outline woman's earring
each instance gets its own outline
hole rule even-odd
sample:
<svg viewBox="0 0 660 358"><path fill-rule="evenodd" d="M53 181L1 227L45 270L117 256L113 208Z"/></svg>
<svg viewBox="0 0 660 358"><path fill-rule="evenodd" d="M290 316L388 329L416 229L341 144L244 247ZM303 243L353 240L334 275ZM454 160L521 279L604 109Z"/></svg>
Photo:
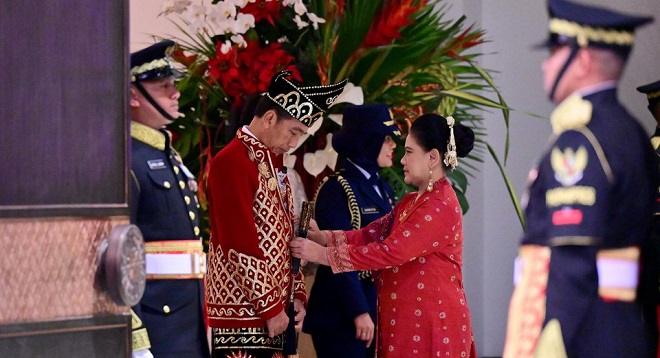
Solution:
<svg viewBox="0 0 660 358"><path fill-rule="evenodd" d="M433 188L432 171L432 169L430 169L429 172L429 181L426 190L428 191L426 192L431 192Z"/></svg>

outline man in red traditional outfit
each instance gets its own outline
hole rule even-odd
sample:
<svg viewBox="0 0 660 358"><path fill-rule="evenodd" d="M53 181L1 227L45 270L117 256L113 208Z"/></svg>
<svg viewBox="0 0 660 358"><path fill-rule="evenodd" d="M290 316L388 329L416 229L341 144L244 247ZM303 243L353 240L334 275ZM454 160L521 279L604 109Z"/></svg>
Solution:
<svg viewBox="0 0 660 358"><path fill-rule="evenodd" d="M306 294L302 274L292 274L288 242L294 237L293 204L290 185L283 170L282 154L295 147L300 138L323 114L343 90L346 81L326 86L303 87L287 78L291 73L284 71L274 76L268 90L257 103L254 118L250 124L239 129L235 138L214 157L208 179L208 197L212 235L209 248L208 275L206 279L206 300L209 325L212 329L213 357L281 357L285 338L283 333L289 324L288 307L292 301L297 312L295 325L300 326L305 313Z"/></svg>

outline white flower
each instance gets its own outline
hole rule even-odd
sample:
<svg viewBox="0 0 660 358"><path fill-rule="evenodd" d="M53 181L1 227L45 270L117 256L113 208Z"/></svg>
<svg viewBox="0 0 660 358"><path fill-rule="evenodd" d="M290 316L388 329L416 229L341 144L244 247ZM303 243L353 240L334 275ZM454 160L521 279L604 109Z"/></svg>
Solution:
<svg viewBox="0 0 660 358"><path fill-rule="evenodd" d="M230 1L228 0L224 0L228 2L233 2L233 4L237 7L242 9L243 8L249 3L253 3L257 0L234 0Z"/></svg>
<svg viewBox="0 0 660 358"><path fill-rule="evenodd" d="M229 17L233 18L235 17L237 13L236 6L232 3L229 1L222 1L218 3L214 6L213 14L214 13L216 13L225 17L225 18L229 18Z"/></svg>
<svg viewBox="0 0 660 358"><path fill-rule="evenodd" d="M232 45L230 41L225 41L221 46L221 52L222 54L226 54L232 49Z"/></svg>
<svg viewBox="0 0 660 358"><path fill-rule="evenodd" d="M236 22L234 18L226 18L222 19L218 18L218 20L214 24L217 30L217 32L215 33L222 34L229 34L234 33L233 31L235 23Z"/></svg>
<svg viewBox="0 0 660 358"><path fill-rule="evenodd" d="M184 19L191 23L199 21L205 21L206 15L206 6L202 5L192 5L184 15Z"/></svg>
<svg viewBox="0 0 660 358"><path fill-rule="evenodd" d="M307 13L307 9L305 5L303 4L302 0L296 0L293 6L294 10L298 15L302 15Z"/></svg>
<svg viewBox="0 0 660 358"><path fill-rule="evenodd" d="M238 13L236 17L236 21L233 27L233 34L242 34L248 31L249 29L254 28L255 24L255 19L253 15L249 14Z"/></svg>
<svg viewBox="0 0 660 358"><path fill-rule="evenodd" d="M247 47L247 43L242 35L233 35L235 36L231 36L231 41L236 44L240 47L244 48ZM295 161L295 158L294 159Z"/></svg>
<svg viewBox="0 0 660 358"><path fill-rule="evenodd" d="M278 39L277 40L278 43L286 43L290 42L288 38L285 36L283 36Z"/></svg>
<svg viewBox="0 0 660 358"><path fill-rule="evenodd" d="M308 20L309 19L312 23L312 25L315 30L318 30L318 24L320 23L324 23L327 21L324 19L319 17L315 14L310 12L311 13L307 13Z"/></svg>
<svg viewBox="0 0 660 358"><path fill-rule="evenodd" d="M294 22L295 22L298 28L298 29L302 29L308 26L309 25L307 22L303 21L299 15L296 15L294 18Z"/></svg>
<svg viewBox="0 0 660 358"><path fill-rule="evenodd" d="M191 0L166 0L161 7L161 12L166 15L173 13L181 14L186 11L191 4Z"/></svg>

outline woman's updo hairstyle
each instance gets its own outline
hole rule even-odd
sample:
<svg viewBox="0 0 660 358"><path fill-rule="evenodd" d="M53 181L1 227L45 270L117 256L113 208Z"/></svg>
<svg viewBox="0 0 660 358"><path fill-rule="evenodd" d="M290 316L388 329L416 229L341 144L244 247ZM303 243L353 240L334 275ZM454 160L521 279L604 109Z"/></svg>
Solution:
<svg viewBox="0 0 660 358"><path fill-rule="evenodd" d="M458 123L454 124L453 118L449 116L449 120L435 113L427 113L417 118L412 124L410 131L410 135L414 136L417 143L427 152L433 149L437 149L444 157L452 149L447 149L450 144L450 135L453 128L456 155L459 157L466 157L473 150L475 136L473 131L468 127ZM443 160L445 167L451 165Z"/></svg>

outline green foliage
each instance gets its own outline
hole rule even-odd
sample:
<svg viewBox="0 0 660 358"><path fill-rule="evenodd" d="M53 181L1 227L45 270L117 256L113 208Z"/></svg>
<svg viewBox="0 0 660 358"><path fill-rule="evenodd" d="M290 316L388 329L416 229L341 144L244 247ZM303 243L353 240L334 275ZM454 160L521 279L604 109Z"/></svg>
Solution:
<svg viewBox="0 0 660 358"><path fill-rule="evenodd" d="M383 102L391 108L398 126L405 133L414 119L422 113L433 112L446 116L452 115L456 121L472 128L477 138L473 152L460 162L459 167L448 175L455 188L464 212L469 208L465 195L471 178L476 175L478 165L487 154L494 159L500 169L513 203L524 225L517 198L496 153L487 142L482 111L492 109L501 111L507 137L503 155L505 165L509 147L509 109L488 71L477 64L479 45L483 44L485 32L466 25L465 16L456 20L446 19L446 8L442 0L423 1L419 0L308 0L308 10L327 20L316 29L309 27L299 30L291 20L295 14L291 8L283 8L281 15L273 24L263 20L246 34L246 38L270 44L285 36L289 41L281 44L293 57L305 83L311 85L333 83L345 78L363 90L365 103ZM182 50L197 57L180 60L188 69L188 76L178 84L181 91L181 108L187 115L171 127L180 136L175 144L188 166L204 180L208 159L231 139L237 126L239 109L231 106L235 99L229 98L221 86L209 78L207 61L216 56L216 40L222 41L224 37L186 33L187 38L178 40ZM326 134L337 129L335 123L326 118L321 129L295 152L300 161L304 154L321 148ZM414 189L404 183L400 164L396 158L394 167L385 169L382 174L392 185L398 198ZM403 140L397 146L395 158L402 156ZM299 170L303 180L310 175ZM309 197L316 188L307 188ZM205 209L205 199L202 194L202 204Z"/></svg>

